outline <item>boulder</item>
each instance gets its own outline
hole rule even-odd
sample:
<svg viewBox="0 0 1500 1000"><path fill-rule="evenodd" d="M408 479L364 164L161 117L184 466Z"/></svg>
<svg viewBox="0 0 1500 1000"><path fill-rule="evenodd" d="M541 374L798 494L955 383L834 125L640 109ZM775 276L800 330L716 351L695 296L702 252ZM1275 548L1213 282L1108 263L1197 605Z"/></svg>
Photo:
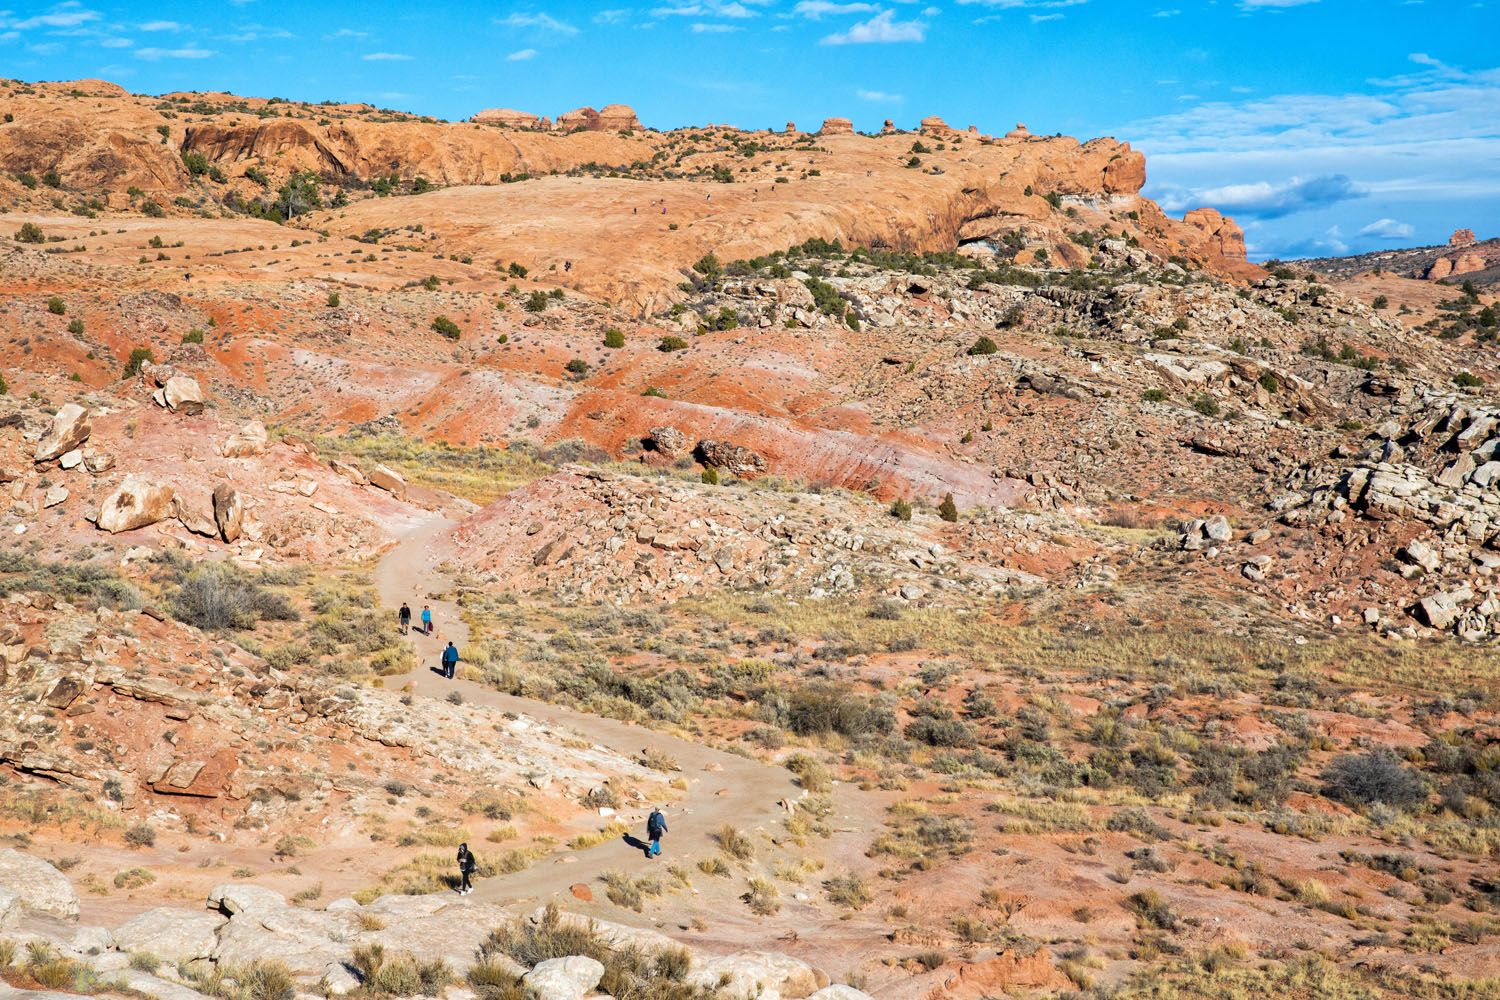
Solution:
<svg viewBox="0 0 1500 1000"><path fill-rule="evenodd" d="M831 117L824 120L818 134L822 136L846 134L852 135L854 131L852 121L846 118L838 117Z"/></svg>
<svg viewBox="0 0 1500 1000"><path fill-rule="evenodd" d="M70 470L83 464L84 458L82 449L75 448L61 455L57 462L63 470Z"/></svg>
<svg viewBox="0 0 1500 1000"><path fill-rule="evenodd" d="M252 421L242 426L238 431L227 438L222 447L223 457L249 457L263 454L268 448L268 433L262 421Z"/></svg>
<svg viewBox="0 0 1500 1000"><path fill-rule="evenodd" d="M85 469L92 474L99 474L109 470L114 466L114 458L111 454L93 449L85 448L83 452L83 464Z"/></svg>
<svg viewBox="0 0 1500 1000"><path fill-rule="evenodd" d="M217 931L224 921L222 916L210 912L171 907L159 907L139 914L113 932L114 947L126 952L143 951L170 963L188 962L211 957L217 945Z"/></svg>
<svg viewBox="0 0 1500 1000"><path fill-rule="evenodd" d="M739 1000L772 995L793 1000L807 997L830 984L827 975L803 961L784 954L746 951L696 962L686 978L686 982L714 991L714 996Z"/></svg>
<svg viewBox="0 0 1500 1000"><path fill-rule="evenodd" d="M64 711L88 690L88 683L78 676L70 673L57 678L43 697L43 703L52 708Z"/></svg>
<svg viewBox="0 0 1500 1000"><path fill-rule="evenodd" d="M238 490L226 484L219 484L214 490L212 498L214 519L218 532L225 542L232 543L242 535L243 503Z"/></svg>
<svg viewBox="0 0 1500 1000"><path fill-rule="evenodd" d="M604 965L595 959L583 956L572 956L542 961L523 977L522 982L531 993L547 1000L579 1000L591 993L598 984L605 971Z"/></svg>
<svg viewBox="0 0 1500 1000"><path fill-rule="evenodd" d="M213 887L207 899L208 909L218 910L231 917L243 913L253 917L287 908L287 901L283 895L273 890L262 887L237 883L226 883Z"/></svg>
<svg viewBox="0 0 1500 1000"><path fill-rule="evenodd" d="M177 375L167 380L162 389L162 394L166 407L176 412L180 412L190 415L196 415L202 412L204 405L202 390L197 380L191 376Z"/></svg>
<svg viewBox="0 0 1500 1000"><path fill-rule="evenodd" d="M128 475L118 488L107 496L102 503L96 522L99 529L114 533L144 527L173 516L175 495L171 487L153 483L135 475Z"/></svg>
<svg viewBox="0 0 1500 1000"><path fill-rule="evenodd" d="M38 443L33 458L38 462L52 461L80 446L88 437L91 431L90 411L77 404L69 403L61 407L54 415L51 427Z"/></svg>
<svg viewBox="0 0 1500 1000"><path fill-rule="evenodd" d="M869 994L850 986L841 984L835 984L823 988L809 995L808 1000L874 1000Z"/></svg>
<svg viewBox="0 0 1500 1000"><path fill-rule="evenodd" d="M0 849L0 889L12 893L19 898L20 907L29 912L57 917L68 920L77 920L79 913L78 898L69 880L48 862L13 849Z"/></svg>
<svg viewBox="0 0 1500 1000"><path fill-rule="evenodd" d="M48 489L43 499L43 508L51 508L57 506L65 502L69 496L69 491L65 486L59 485L55 485Z"/></svg>
<svg viewBox="0 0 1500 1000"><path fill-rule="evenodd" d="M1229 541L1232 537L1232 529L1227 519L1222 515L1213 515L1205 521L1203 531L1208 540L1220 543Z"/></svg>
<svg viewBox="0 0 1500 1000"><path fill-rule="evenodd" d="M1435 593L1421 599L1415 609L1416 617L1425 624L1435 629L1446 630L1456 622L1462 612L1462 605L1474 597L1472 590L1466 585L1454 590Z"/></svg>
<svg viewBox="0 0 1500 1000"><path fill-rule="evenodd" d="M1430 546L1420 540L1412 540L1399 554L1403 559L1429 573L1438 571L1442 564L1442 556Z"/></svg>
<svg viewBox="0 0 1500 1000"><path fill-rule="evenodd" d="M1040 949L1024 957L1014 951L1006 951L986 960L975 962L961 962L946 968L942 996L958 998L982 998L1024 991L1040 990L1051 991L1071 989L1074 985L1054 964L1047 949Z"/></svg>
<svg viewBox="0 0 1500 1000"><path fill-rule="evenodd" d="M407 499L407 485L405 479L399 473L382 464L378 464L369 475L369 481L372 485L389 492L400 499Z"/></svg>
<svg viewBox="0 0 1500 1000"><path fill-rule="evenodd" d="M704 464L727 471L736 476L743 477L764 472L766 467L766 461L763 456L747 448L727 441L704 440L699 443L697 451Z"/></svg>
<svg viewBox="0 0 1500 1000"><path fill-rule="evenodd" d="M180 495L176 500L177 520L190 532L206 537L217 537L219 533L217 528L213 508L198 501L190 501Z"/></svg>
<svg viewBox="0 0 1500 1000"><path fill-rule="evenodd" d="M686 453L691 450L691 440L682 432L671 425L651 428L649 432L649 440L655 450L668 458L675 458Z"/></svg>
<svg viewBox="0 0 1500 1000"><path fill-rule="evenodd" d="M330 460L329 465L332 470L350 482L359 485L369 485L369 479L363 471L357 465L337 460Z"/></svg>

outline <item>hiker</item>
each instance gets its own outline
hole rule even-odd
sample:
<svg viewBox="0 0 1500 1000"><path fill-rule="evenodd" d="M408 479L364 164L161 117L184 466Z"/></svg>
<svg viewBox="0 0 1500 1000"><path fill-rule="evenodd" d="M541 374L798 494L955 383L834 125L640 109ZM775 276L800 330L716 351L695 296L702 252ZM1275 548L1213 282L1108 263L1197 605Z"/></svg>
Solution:
<svg viewBox="0 0 1500 1000"><path fill-rule="evenodd" d="M444 676L449 679L454 679L456 670L456 664L460 658L458 651L453 643L450 641L443 653L441 659Z"/></svg>
<svg viewBox="0 0 1500 1000"><path fill-rule="evenodd" d="M654 858L660 855L661 850L660 843L662 837L667 831L667 825L660 806L654 808L647 821L647 832L650 845L647 854L648 858Z"/></svg>
<svg viewBox="0 0 1500 1000"><path fill-rule="evenodd" d="M477 863L474 855L468 848L466 843L460 843L457 852L457 862L461 876L461 885L457 892L462 895L472 892L471 877L477 868Z"/></svg>
<svg viewBox="0 0 1500 1000"><path fill-rule="evenodd" d="M408 633L411 621L411 610L408 604L404 601L398 613L398 623L401 634L405 635Z"/></svg>
<svg viewBox="0 0 1500 1000"><path fill-rule="evenodd" d="M430 636L432 633L432 615L430 607L425 604L420 616L423 629L425 633Z"/></svg>

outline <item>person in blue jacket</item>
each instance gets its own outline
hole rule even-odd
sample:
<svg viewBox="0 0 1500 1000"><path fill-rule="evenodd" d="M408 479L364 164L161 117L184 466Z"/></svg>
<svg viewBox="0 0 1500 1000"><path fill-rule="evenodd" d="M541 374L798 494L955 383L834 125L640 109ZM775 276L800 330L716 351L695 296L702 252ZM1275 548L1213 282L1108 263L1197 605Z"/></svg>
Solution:
<svg viewBox="0 0 1500 1000"><path fill-rule="evenodd" d="M647 857L654 859L661 854L661 840L667 831L667 825L660 806L654 808L647 821L647 832L650 845Z"/></svg>
<svg viewBox="0 0 1500 1000"><path fill-rule="evenodd" d="M460 658L459 653L454 644L450 641L442 654L441 660L444 674L446 678L451 679L455 677L456 669L456 665Z"/></svg>
<svg viewBox="0 0 1500 1000"><path fill-rule="evenodd" d="M423 628L425 634L431 635L432 631L432 614L430 606L424 605L420 618Z"/></svg>

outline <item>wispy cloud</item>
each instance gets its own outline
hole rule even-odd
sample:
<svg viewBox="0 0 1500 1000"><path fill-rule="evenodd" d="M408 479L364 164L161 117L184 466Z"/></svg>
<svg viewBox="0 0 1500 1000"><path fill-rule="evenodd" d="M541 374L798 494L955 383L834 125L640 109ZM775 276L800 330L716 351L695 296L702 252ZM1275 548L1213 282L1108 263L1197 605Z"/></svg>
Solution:
<svg viewBox="0 0 1500 1000"><path fill-rule="evenodd" d="M365 54L361 58L365 61L410 61L415 58L409 54L392 52L379 51Z"/></svg>
<svg viewBox="0 0 1500 1000"><path fill-rule="evenodd" d="M858 89L855 93L860 99L878 103L901 103L905 98L900 94L893 93L877 90Z"/></svg>
<svg viewBox="0 0 1500 1000"><path fill-rule="evenodd" d="M138 58L153 61L164 59L174 59L199 60L209 58L215 55L215 51L193 46L177 48L166 48L148 47L135 50L133 54Z"/></svg>
<svg viewBox="0 0 1500 1000"><path fill-rule="evenodd" d="M506 61L515 62L524 61L532 59L536 57L538 53L536 49L530 48L510 52L506 57Z"/></svg>
<svg viewBox="0 0 1500 1000"><path fill-rule="evenodd" d="M862 2L831 2L831 0L801 0L793 7L793 13L810 20L817 20L823 17L875 12L879 9L875 4Z"/></svg>
<svg viewBox="0 0 1500 1000"><path fill-rule="evenodd" d="M1319 3L1319 0L1240 0L1239 8L1246 11L1261 10L1271 10L1291 8Z"/></svg>
<svg viewBox="0 0 1500 1000"><path fill-rule="evenodd" d="M691 25L690 30L696 34L718 34L738 32L744 29L740 26L723 23L714 23L696 22Z"/></svg>
<svg viewBox="0 0 1500 1000"><path fill-rule="evenodd" d="M1392 241L1408 240L1415 235L1415 229L1411 224L1405 223L1389 218L1382 218L1365 226L1359 230L1359 235Z"/></svg>
<svg viewBox="0 0 1500 1000"><path fill-rule="evenodd" d="M8 27L16 30L23 31L39 28L61 28L74 27L101 19L100 12L81 7L78 3L65 3L55 7L47 13L32 16L9 23Z"/></svg>
<svg viewBox="0 0 1500 1000"><path fill-rule="evenodd" d="M529 13L515 12L503 18L495 18L495 23L506 27L539 29L560 34L574 35L578 33L578 28L545 12L533 12Z"/></svg>
<svg viewBox="0 0 1500 1000"><path fill-rule="evenodd" d="M650 13L656 17L682 16L687 17L721 17L739 19L758 17L757 12L737 0L726 2L722 0L705 0L707 2L683 3L653 8Z"/></svg>
<svg viewBox="0 0 1500 1000"><path fill-rule="evenodd" d="M918 43L925 41L926 23L919 21L897 21L892 10L884 10L868 20L857 23L846 31L830 34L820 39L820 44L829 45L903 43L913 42Z"/></svg>
<svg viewBox="0 0 1500 1000"><path fill-rule="evenodd" d="M1300 212L1323 208L1345 201L1365 197L1368 192L1345 175L1328 175L1305 179L1295 177L1283 183L1257 182L1227 185L1194 191L1188 199L1169 194L1163 197L1162 205L1172 211L1180 211L1194 204L1212 205L1230 214L1259 219L1277 219Z"/></svg>

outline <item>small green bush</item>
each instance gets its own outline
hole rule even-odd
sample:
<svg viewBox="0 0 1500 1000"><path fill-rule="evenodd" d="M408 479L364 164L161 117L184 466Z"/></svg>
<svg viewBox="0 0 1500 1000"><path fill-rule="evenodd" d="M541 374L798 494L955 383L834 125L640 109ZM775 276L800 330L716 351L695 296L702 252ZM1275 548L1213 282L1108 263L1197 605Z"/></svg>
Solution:
<svg viewBox="0 0 1500 1000"><path fill-rule="evenodd" d="M1199 394L1193 401L1192 408L1200 414L1209 417L1217 417L1221 412L1221 408L1216 399L1207 393Z"/></svg>
<svg viewBox="0 0 1500 1000"><path fill-rule="evenodd" d="M913 509L910 502L902 498L897 498L892 503L890 510L891 515L899 520L909 522L912 518Z"/></svg>
<svg viewBox="0 0 1500 1000"><path fill-rule="evenodd" d="M63 299L57 296L51 296L47 302L47 308L49 312L55 315L62 315L66 313L66 305Z"/></svg>
<svg viewBox="0 0 1500 1000"><path fill-rule="evenodd" d="M611 327L605 330L603 343L606 348L615 349L623 348L625 345L625 338L622 331L615 327Z"/></svg>
<svg viewBox="0 0 1500 1000"><path fill-rule="evenodd" d="M720 476L716 468L711 467L703 468L700 479L703 483L709 485L720 485Z"/></svg>
<svg viewBox="0 0 1500 1000"><path fill-rule="evenodd" d="M584 359L578 358L572 358L565 364L565 370L571 374L579 376L586 375L590 368L589 364Z"/></svg>
<svg viewBox="0 0 1500 1000"><path fill-rule="evenodd" d="M1142 393L1142 401L1157 403L1164 402L1167 398L1167 393L1163 390L1159 388L1149 389Z"/></svg>
<svg viewBox="0 0 1500 1000"><path fill-rule="evenodd" d="M183 335L181 342L183 344L203 344L205 335L204 331L199 328L193 328Z"/></svg>
<svg viewBox="0 0 1500 1000"><path fill-rule="evenodd" d="M45 243L45 234L36 224L28 222L22 224L14 236L15 240L22 243L35 244Z"/></svg>
<svg viewBox="0 0 1500 1000"><path fill-rule="evenodd" d="M658 345L658 350L669 353L686 349L688 345L686 341L680 337L673 335L663 336Z"/></svg>
<svg viewBox="0 0 1500 1000"><path fill-rule="evenodd" d="M139 375L145 363L155 363L154 355L150 347L138 347L132 349L123 372L123 378L131 378Z"/></svg>
<svg viewBox="0 0 1500 1000"><path fill-rule="evenodd" d="M944 496L939 506L938 511L940 518L948 522L957 522L959 518L959 512L951 492Z"/></svg>
<svg viewBox="0 0 1500 1000"><path fill-rule="evenodd" d="M974 356L992 355L998 352L998 347L994 341L987 336L981 336L967 349L967 355Z"/></svg>
<svg viewBox="0 0 1500 1000"><path fill-rule="evenodd" d="M457 323L445 316L439 315L431 322L431 329L450 340L459 340L461 336L461 330Z"/></svg>
<svg viewBox="0 0 1500 1000"><path fill-rule="evenodd" d="M1483 385L1484 381L1480 376L1476 375L1471 372L1464 370L1456 374L1452 380L1454 385L1465 388L1476 388Z"/></svg>
<svg viewBox="0 0 1500 1000"><path fill-rule="evenodd" d="M67 328L68 332L75 336L81 336L85 330L84 324L81 319L75 318L69 321Z"/></svg>
<svg viewBox="0 0 1500 1000"><path fill-rule="evenodd" d="M341 303L340 293L337 291L329 291L326 302L328 307L333 308L339 307Z"/></svg>

